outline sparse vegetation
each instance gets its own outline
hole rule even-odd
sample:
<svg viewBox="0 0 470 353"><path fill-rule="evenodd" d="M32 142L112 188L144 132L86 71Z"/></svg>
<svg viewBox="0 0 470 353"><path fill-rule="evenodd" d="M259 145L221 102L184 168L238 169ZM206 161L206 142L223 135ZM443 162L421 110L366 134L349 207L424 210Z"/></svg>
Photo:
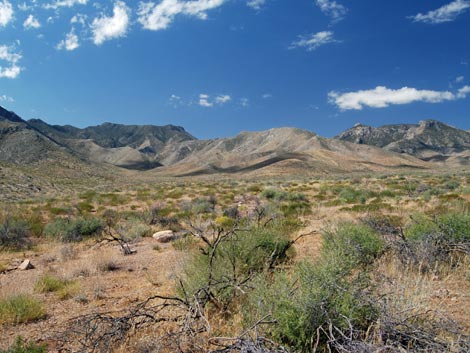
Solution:
<svg viewBox="0 0 470 353"><path fill-rule="evenodd" d="M102 221L96 218L90 218L86 219L82 218L75 219L63 218L57 218L52 222L47 225L44 230L44 234L49 237L65 242L78 242L84 239L98 234L102 231L103 227Z"/></svg>
<svg viewBox="0 0 470 353"><path fill-rule="evenodd" d="M9 348L5 350L0 350L0 353L46 353L47 349L46 345L41 345L35 344L31 342L28 342L25 340L20 336L19 335L16 339L14 344Z"/></svg>
<svg viewBox="0 0 470 353"><path fill-rule="evenodd" d="M41 302L29 295L25 294L20 294L1 299L0 300L0 323L13 324L20 324L38 320L44 318L46 314L45 310Z"/></svg>
<svg viewBox="0 0 470 353"><path fill-rule="evenodd" d="M43 296L41 319L60 299L63 306L79 305L83 312L64 333L69 348L81 341L84 345L94 344L102 350L123 349L134 352L140 340L150 347L171 351L196 352L268 351L273 352L358 352L391 349L397 351L466 351L469 341L466 333L433 306L436 294L454 308L460 303L451 301L443 288L450 277L466 286L470 273L464 268L469 260L469 199L465 193L470 181L463 177L441 178L431 175L420 178L405 176L293 181L183 182L144 186L126 192L124 188L109 193L88 191L78 195L45 200L43 204L23 204L27 229L24 240L38 245L39 267L47 266L50 274L37 277L33 283L37 296ZM161 230L173 230L178 235L169 243L157 243L150 235ZM31 319L10 319L2 322L8 327L25 324ZM122 257L116 254L123 243L134 256ZM105 313L115 298L121 298L112 316ZM56 217L53 207L68 209L67 214ZM3 271L11 271L11 260L1 261ZM77 207L80 203L93 205L92 218L88 207ZM46 256L50 242L57 251ZM28 247L3 246L10 251ZM454 318L465 327L465 322L458 316ZM219 336L234 337L226 342ZM58 265L69 269L57 272ZM322 238L314 237L321 228ZM67 244L54 244L55 239ZM91 312L98 305L102 310ZM66 318L74 319L71 311Z"/></svg>

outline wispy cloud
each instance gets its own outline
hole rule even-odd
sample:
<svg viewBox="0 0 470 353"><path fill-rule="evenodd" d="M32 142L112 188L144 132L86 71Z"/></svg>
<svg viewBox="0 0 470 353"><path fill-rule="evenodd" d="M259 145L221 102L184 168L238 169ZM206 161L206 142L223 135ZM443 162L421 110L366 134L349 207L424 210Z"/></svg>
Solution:
<svg viewBox="0 0 470 353"><path fill-rule="evenodd" d="M93 34L93 42L97 45L102 45L105 41L125 36L127 32L130 21L130 10L127 6L123 1L116 1L114 5L113 12L113 16L109 17L104 15L100 17L94 19L91 25L91 30Z"/></svg>
<svg viewBox="0 0 470 353"><path fill-rule="evenodd" d="M341 21L345 16L348 11L348 9L344 6L340 4L335 1L329 0L316 0L316 4L324 14L330 17L331 17L332 21L335 22Z"/></svg>
<svg viewBox="0 0 470 353"><path fill-rule="evenodd" d="M58 0L51 3L45 4L43 7L46 9L57 9L61 7L72 7L76 5L86 5L88 2L88 0Z"/></svg>
<svg viewBox="0 0 470 353"><path fill-rule="evenodd" d="M57 44L56 49L59 50L63 50L72 51L78 48L80 45L78 36L75 33L73 28L67 35L66 33L66 37Z"/></svg>
<svg viewBox="0 0 470 353"><path fill-rule="evenodd" d="M460 83L464 81L465 77L463 76L458 76L455 80L456 83Z"/></svg>
<svg viewBox="0 0 470 353"><path fill-rule="evenodd" d="M313 51L322 46L326 44L332 43L339 42L338 40L334 39L334 33L330 31L323 31L314 34L303 36L299 36L299 39L295 41L291 44L290 49L299 48L304 48L308 51Z"/></svg>
<svg viewBox="0 0 470 353"><path fill-rule="evenodd" d="M175 108L177 108L179 106L183 105L183 102L181 97L175 94L172 94L169 99L169 104Z"/></svg>
<svg viewBox="0 0 470 353"><path fill-rule="evenodd" d="M342 110L361 110L365 107L380 108L384 108L393 105L398 105L409 104L415 102L440 103L446 101L451 101L464 98L470 93L470 86L466 86L462 88L456 93L448 91L419 90L415 88L405 87L398 89L390 89L383 86L379 86L374 89L368 90L361 90L354 92L340 93L333 91L328 94L329 102L337 106Z"/></svg>
<svg viewBox="0 0 470 353"><path fill-rule="evenodd" d="M225 94L221 94L214 97L216 98L211 98L211 96L207 94L204 93L199 95L199 99L198 103L200 106L207 107L214 107L214 105L224 105L232 100L232 96Z"/></svg>
<svg viewBox="0 0 470 353"><path fill-rule="evenodd" d="M24 20L23 27L26 29L36 29L41 27L41 25L39 21L31 14L30 14L25 21Z"/></svg>
<svg viewBox="0 0 470 353"><path fill-rule="evenodd" d="M457 97L457 98L462 99L463 99L470 95L470 86L467 85L458 90Z"/></svg>
<svg viewBox="0 0 470 353"><path fill-rule="evenodd" d="M273 97L272 94L268 93L266 93L262 95L262 98L265 99L269 99Z"/></svg>
<svg viewBox="0 0 470 353"><path fill-rule="evenodd" d="M229 95L219 95L215 98L215 102L220 105L226 104L227 103L231 101L231 96Z"/></svg>
<svg viewBox="0 0 470 353"><path fill-rule="evenodd" d="M0 78L8 78L13 79L17 77L21 73L22 69L18 64L22 57L19 53L16 52L16 47L12 46L0 45L0 62L4 61L8 64L5 67L0 65Z"/></svg>
<svg viewBox="0 0 470 353"><path fill-rule="evenodd" d="M0 101L3 102L7 102L12 103L16 101L11 97L4 94L2 95L0 95Z"/></svg>
<svg viewBox="0 0 470 353"><path fill-rule="evenodd" d="M86 24L86 21L88 17L87 15L81 14L80 13L73 16L70 21L71 24L79 24L83 26L87 25Z"/></svg>
<svg viewBox="0 0 470 353"><path fill-rule="evenodd" d="M6 26L9 22L13 20L13 15L14 13L12 5L9 1L3 0L4 1L0 1L0 26L2 27Z"/></svg>
<svg viewBox="0 0 470 353"><path fill-rule="evenodd" d="M207 11L219 7L224 4L227 0L199 0L191 1L169 0L163 0L157 4L153 2L139 2L138 20L146 30L162 30L168 28L178 14L196 17L202 20L207 19Z"/></svg>
<svg viewBox="0 0 470 353"><path fill-rule="evenodd" d="M198 104L203 107L213 107L214 104L210 102L209 101L209 95L205 94L200 94L199 96L199 100Z"/></svg>
<svg viewBox="0 0 470 353"><path fill-rule="evenodd" d="M246 108L247 107L249 106L249 99L244 97L245 98L241 98L240 100L240 104L241 106Z"/></svg>
<svg viewBox="0 0 470 353"><path fill-rule="evenodd" d="M259 10L266 4L267 0L251 0L247 1L247 6L248 6L256 10Z"/></svg>
<svg viewBox="0 0 470 353"><path fill-rule="evenodd" d="M430 11L426 13L419 13L413 16L408 17L416 22L420 22L434 24L438 24L453 21L461 14L470 9L470 0L455 0L450 3L443 6L435 10Z"/></svg>

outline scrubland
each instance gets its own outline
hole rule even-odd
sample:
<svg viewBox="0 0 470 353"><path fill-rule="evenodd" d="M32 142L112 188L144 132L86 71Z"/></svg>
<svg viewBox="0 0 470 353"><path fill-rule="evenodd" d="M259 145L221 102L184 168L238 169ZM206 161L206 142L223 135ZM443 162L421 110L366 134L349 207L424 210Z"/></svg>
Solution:
<svg viewBox="0 0 470 353"><path fill-rule="evenodd" d="M468 352L470 346L470 175L462 172L456 174L353 175L349 177L269 178L206 178L150 180L140 183L115 183L105 188L81 187L78 192L68 191L54 197L38 197L1 204L0 214L0 352L427 352ZM164 230L173 230L171 239L159 241L151 235ZM17 265L29 258L35 269L20 271Z"/></svg>

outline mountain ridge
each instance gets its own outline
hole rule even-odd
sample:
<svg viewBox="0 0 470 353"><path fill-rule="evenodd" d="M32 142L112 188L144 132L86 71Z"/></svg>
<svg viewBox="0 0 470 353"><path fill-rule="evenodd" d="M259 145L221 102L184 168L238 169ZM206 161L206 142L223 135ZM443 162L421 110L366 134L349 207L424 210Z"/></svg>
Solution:
<svg viewBox="0 0 470 353"><path fill-rule="evenodd" d="M185 176L220 173L240 173L264 171L290 172L339 173L354 171L376 171L397 168L413 168L428 169L436 166L430 162L447 162L451 159L455 165L466 165L470 157L470 133L434 120L423 121L418 124L397 124L376 128L359 124L332 139L322 137L313 132L293 127L274 128L263 131L243 131L233 137L202 140L197 139L180 126L128 125L109 123L80 128L69 125L50 125L39 119L24 120L15 114L2 108L0 118L4 125L16 125L22 130L49 140L51 149L61 149L74 158L100 164L104 163L127 169L177 176ZM6 137L0 133L0 145L5 145ZM443 142L439 133L445 134Z"/></svg>
<svg viewBox="0 0 470 353"><path fill-rule="evenodd" d="M336 136L335 139L361 144L370 145L380 147L390 151L412 155L425 161L451 161L459 160L463 164L470 164L469 154L470 146L470 133L439 121L430 119L421 121L417 124L402 124L386 125L378 127L374 127L358 124Z"/></svg>

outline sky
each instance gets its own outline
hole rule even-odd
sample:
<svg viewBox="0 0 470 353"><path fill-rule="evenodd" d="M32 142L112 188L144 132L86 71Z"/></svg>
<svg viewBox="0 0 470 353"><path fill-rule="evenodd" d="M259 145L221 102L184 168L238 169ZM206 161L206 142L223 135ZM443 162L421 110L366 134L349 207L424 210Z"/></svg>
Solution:
<svg viewBox="0 0 470 353"><path fill-rule="evenodd" d="M358 123L376 126L401 123L414 123L426 119L436 119L466 130L470 130L470 0L159 0L149 1L127 0L0 0L0 105L26 119L39 118L49 123L82 127L109 122L126 124L179 125L200 139L234 136L242 131L257 131L286 126L303 128L329 138Z"/></svg>

